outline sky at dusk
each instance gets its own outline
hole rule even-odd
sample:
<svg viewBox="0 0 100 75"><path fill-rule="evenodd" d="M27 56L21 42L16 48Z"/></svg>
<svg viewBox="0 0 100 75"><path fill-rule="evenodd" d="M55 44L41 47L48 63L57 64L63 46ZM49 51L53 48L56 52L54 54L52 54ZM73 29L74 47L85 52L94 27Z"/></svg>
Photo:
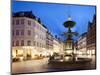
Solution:
<svg viewBox="0 0 100 75"><path fill-rule="evenodd" d="M42 23L46 26L53 35L57 35L59 36L64 32L67 30L63 25L64 22L68 20L68 16L70 15L72 19L72 20L76 22L76 25L73 29L72 27L72 31L76 31L80 34L81 34L87 31L88 23L90 21L92 21L94 13L95 15L96 13L96 7L94 6L79 5L63 4L46 3L36 2L25 2L17 1L13 1L12 6L12 12L25 11L32 11L34 15L41 19Z"/></svg>

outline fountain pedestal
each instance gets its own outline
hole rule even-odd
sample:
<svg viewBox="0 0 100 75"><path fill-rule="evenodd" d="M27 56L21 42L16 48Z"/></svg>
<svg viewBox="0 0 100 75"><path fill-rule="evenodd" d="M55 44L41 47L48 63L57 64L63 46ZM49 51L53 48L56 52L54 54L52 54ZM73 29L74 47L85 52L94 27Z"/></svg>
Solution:
<svg viewBox="0 0 100 75"><path fill-rule="evenodd" d="M64 49L65 53L70 54L72 54L74 49L73 39L72 41L72 39L68 39L65 45L65 51Z"/></svg>

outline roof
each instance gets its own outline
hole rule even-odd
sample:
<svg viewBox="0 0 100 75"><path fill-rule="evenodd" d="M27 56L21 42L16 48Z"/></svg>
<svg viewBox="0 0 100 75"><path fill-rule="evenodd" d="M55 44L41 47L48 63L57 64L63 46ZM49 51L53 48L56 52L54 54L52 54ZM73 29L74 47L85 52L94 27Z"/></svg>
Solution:
<svg viewBox="0 0 100 75"><path fill-rule="evenodd" d="M94 23L96 23L96 14L94 14L92 22L89 21L88 24L88 29L91 28Z"/></svg>
<svg viewBox="0 0 100 75"><path fill-rule="evenodd" d="M39 19L37 20L44 28L48 29L47 28L44 24L41 24L41 22L40 18L38 18L31 12L33 11L21 11L19 12L13 13L13 17L27 17L32 19L36 19L34 20Z"/></svg>
<svg viewBox="0 0 100 75"><path fill-rule="evenodd" d="M35 15L31 12L33 11L21 11L19 12L13 13L13 17L28 17L29 18L36 19Z"/></svg>

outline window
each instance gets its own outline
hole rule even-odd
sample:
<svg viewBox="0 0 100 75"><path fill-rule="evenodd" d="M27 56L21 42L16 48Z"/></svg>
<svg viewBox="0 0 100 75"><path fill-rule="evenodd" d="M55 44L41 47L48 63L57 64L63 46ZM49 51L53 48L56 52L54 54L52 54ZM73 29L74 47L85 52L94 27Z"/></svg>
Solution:
<svg viewBox="0 0 100 75"><path fill-rule="evenodd" d="M24 19L21 19L21 23L23 26L24 23Z"/></svg>
<svg viewBox="0 0 100 75"><path fill-rule="evenodd" d="M19 41L17 39L16 43L16 46L19 46Z"/></svg>
<svg viewBox="0 0 100 75"><path fill-rule="evenodd" d="M13 19L12 24L14 25L15 24Z"/></svg>
<svg viewBox="0 0 100 75"><path fill-rule="evenodd" d="M28 25L31 25L31 21L28 20Z"/></svg>
<svg viewBox="0 0 100 75"><path fill-rule="evenodd" d="M21 35L24 35L24 30L21 30Z"/></svg>
<svg viewBox="0 0 100 75"><path fill-rule="evenodd" d="M29 46L31 46L31 41L29 39L27 42L28 47Z"/></svg>
<svg viewBox="0 0 100 75"><path fill-rule="evenodd" d="M19 35L19 30L16 30L16 35Z"/></svg>
<svg viewBox="0 0 100 75"><path fill-rule="evenodd" d="M12 43L12 46L14 46L14 40Z"/></svg>
<svg viewBox="0 0 100 75"><path fill-rule="evenodd" d="M28 35L31 35L31 31L29 29L28 31Z"/></svg>
<svg viewBox="0 0 100 75"><path fill-rule="evenodd" d="M18 25L19 24L19 20L16 20L16 25Z"/></svg>
<svg viewBox="0 0 100 75"><path fill-rule="evenodd" d="M21 46L24 46L24 40L21 40Z"/></svg>
<svg viewBox="0 0 100 75"><path fill-rule="evenodd" d="M14 36L14 29L12 32L12 36Z"/></svg>

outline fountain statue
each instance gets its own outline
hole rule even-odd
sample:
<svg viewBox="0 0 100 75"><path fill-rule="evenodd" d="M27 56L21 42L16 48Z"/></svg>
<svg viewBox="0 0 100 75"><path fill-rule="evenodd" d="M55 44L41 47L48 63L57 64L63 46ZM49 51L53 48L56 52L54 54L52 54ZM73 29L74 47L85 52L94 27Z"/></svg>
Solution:
<svg viewBox="0 0 100 75"><path fill-rule="evenodd" d="M68 28L68 31L66 32L64 32L64 34L67 38L65 44L65 48L63 56L64 55L63 57L65 58L65 60L68 60L68 57L74 61L75 57L74 50L74 41L72 37L75 35L77 36L79 34L76 32L72 32L71 28L73 28L75 26L76 22L72 21L71 17L69 15L68 20L69 21L65 21L63 25L64 25L65 28ZM67 59L66 58L67 56Z"/></svg>

